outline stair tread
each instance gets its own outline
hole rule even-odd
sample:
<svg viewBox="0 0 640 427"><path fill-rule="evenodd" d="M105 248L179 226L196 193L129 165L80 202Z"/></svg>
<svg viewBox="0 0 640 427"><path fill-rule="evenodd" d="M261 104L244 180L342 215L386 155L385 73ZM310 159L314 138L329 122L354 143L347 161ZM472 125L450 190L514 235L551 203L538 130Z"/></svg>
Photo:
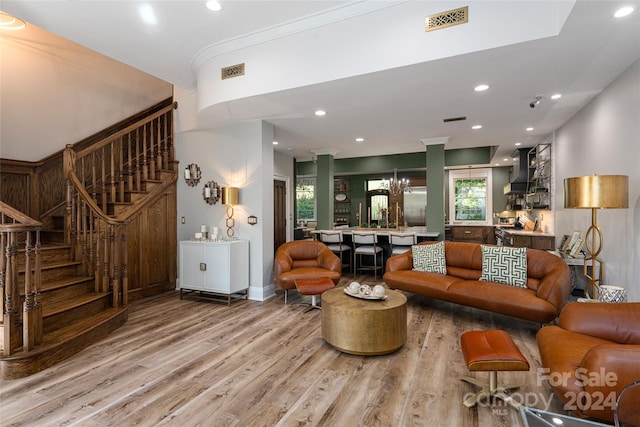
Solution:
<svg viewBox="0 0 640 427"><path fill-rule="evenodd" d="M64 341L76 335L80 332L89 329L105 320L109 319L115 315L123 311L123 308L108 308L93 315L77 320L66 326L50 332L43 337L43 345L47 345L47 343L53 344Z"/></svg>
<svg viewBox="0 0 640 427"><path fill-rule="evenodd" d="M66 287L76 284L82 283L88 280L93 280L93 277L89 276L74 276L68 278L57 280L52 280L42 284L40 291L41 293ZM24 290L22 287L21 291L21 295L24 296Z"/></svg>
<svg viewBox="0 0 640 427"><path fill-rule="evenodd" d="M124 307L114 308L110 307L100 312L75 321L63 327L45 334L43 337L42 343L37 346L36 349L28 353L24 353L20 350L10 356L5 357L0 350L0 360L21 359L25 357L35 358L40 353L44 353L54 348L64 348L67 342L76 338L80 335L95 329L128 311L128 307ZM78 351L76 349L72 354Z"/></svg>
<svg viewBox="0 0 640 427"><path fill-rule="evenodd" d="M43 317L47 317L55 315L76 307L104 298L109 293L89 293L59 301L52 301L43 306Z"/></svg>
<svg viewBox="0 0 640 427"><path fill-rule="evenodd" d="M63 279L51 281L46 282L42 285L41 292L57 289L69 286L75 284L82 283L88 280L93 280L93 276L81 276L77 275L79 276L75 276Z"/></svg>

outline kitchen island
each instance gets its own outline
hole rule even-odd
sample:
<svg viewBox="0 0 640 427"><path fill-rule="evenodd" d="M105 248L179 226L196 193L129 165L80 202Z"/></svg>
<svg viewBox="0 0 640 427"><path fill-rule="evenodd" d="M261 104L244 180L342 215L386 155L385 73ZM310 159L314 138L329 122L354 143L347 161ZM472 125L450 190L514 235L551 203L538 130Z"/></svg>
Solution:
<svg viewBox="0 0 640 427"><path fill-rule="evenodd" d="M346 227L333 229L329 231L342 231L343 235L350 236L352 235L353 231L362 231L364 232L369 231L373 232L379 237L383 237L387 240L390 232L399 233L415 234L418 242L427 241L437 241L441 233L438 232L428 231L426 227L418 227L420 226L412 227L388 228L365 228L352 226L354 227ZM309 233L317 239L317 236L323 231L328 231L326 230L314 230Z"/></svg>

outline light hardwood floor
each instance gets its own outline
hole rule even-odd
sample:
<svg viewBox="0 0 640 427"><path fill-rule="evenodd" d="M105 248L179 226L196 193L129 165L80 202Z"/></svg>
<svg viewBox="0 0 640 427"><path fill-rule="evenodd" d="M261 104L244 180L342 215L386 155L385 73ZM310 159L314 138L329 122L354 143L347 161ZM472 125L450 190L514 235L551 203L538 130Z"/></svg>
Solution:
<svg viewBox="0 0 640 427"><path fill-rule="evenodd" d="M518 412L498 401L469 409L461 405L464 395L477 390L459 379L467 373L459 345L460 334L467 330L506 329L533 367L529 372L499 373L499 382L522 384L519 396L528 398L529 406L563 413L559 400L554 396L549 407L545 402L553 396L546 384L538 382L537 369L540 365L535 338L538 324L408 294L408 334L406 345L391 355L366 357L341 353L324 342L321 335L320 310L305 312L295 291L290 292L289 304L284 305L282 294L266 302L235 300L231 306L194 299L180 300L177 291L136 302L131 306L128 322L105 339L55 367L26 378L0 382L0 426L426 426L522 426ZM341 285L351 281L344 277ZM486 373L470 374L486 377Z"/></svg>

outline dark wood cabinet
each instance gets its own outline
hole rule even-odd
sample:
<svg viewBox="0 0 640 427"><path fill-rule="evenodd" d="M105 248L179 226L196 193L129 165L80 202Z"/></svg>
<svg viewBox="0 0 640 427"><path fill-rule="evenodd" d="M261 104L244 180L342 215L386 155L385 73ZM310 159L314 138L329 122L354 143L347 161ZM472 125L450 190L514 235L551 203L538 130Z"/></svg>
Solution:
<svg viewBox="0 0 640 427"><path fill-rule="evenodd" d="M493 227L489 226L459 226L451 226L451 235L452 241L490 244L494 244L495 242Z"/></svg>
<svg viewBox="0 0 640 427"><path fill-rule="evenodd" d="M551 236L523 235L506 232L505 234L504 245L512 247L524 247L543 250L553 250L555 243L555 237Z"/></svg>

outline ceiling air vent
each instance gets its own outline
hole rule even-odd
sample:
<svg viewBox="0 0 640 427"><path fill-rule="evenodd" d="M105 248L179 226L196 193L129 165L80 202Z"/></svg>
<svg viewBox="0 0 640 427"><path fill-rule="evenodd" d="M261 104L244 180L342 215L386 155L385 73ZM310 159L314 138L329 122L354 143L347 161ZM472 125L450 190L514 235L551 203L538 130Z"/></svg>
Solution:
<svg viewBox="0 0 640 427"><path fill-rule="evenodd" d="M466 116L462 116L460 117L455 117L447 118L443 119L443 122L447 123L450 122L459 121L463 121L467 119Z"/></svg>
<svg viewBox="0 0 640 427"><path fill-rule="evenodd" d="M468 6L440 13L426 17L425 24L425 32L433 31L456 25L462 24L468 22Z"/></svg>
<svg viewBox="0 0 640 427"><path fill-rule="evenodd" d="M244 75L245 73L245 64L244 63L226 67L221 69L221 77L223 80Z"/></svg>

